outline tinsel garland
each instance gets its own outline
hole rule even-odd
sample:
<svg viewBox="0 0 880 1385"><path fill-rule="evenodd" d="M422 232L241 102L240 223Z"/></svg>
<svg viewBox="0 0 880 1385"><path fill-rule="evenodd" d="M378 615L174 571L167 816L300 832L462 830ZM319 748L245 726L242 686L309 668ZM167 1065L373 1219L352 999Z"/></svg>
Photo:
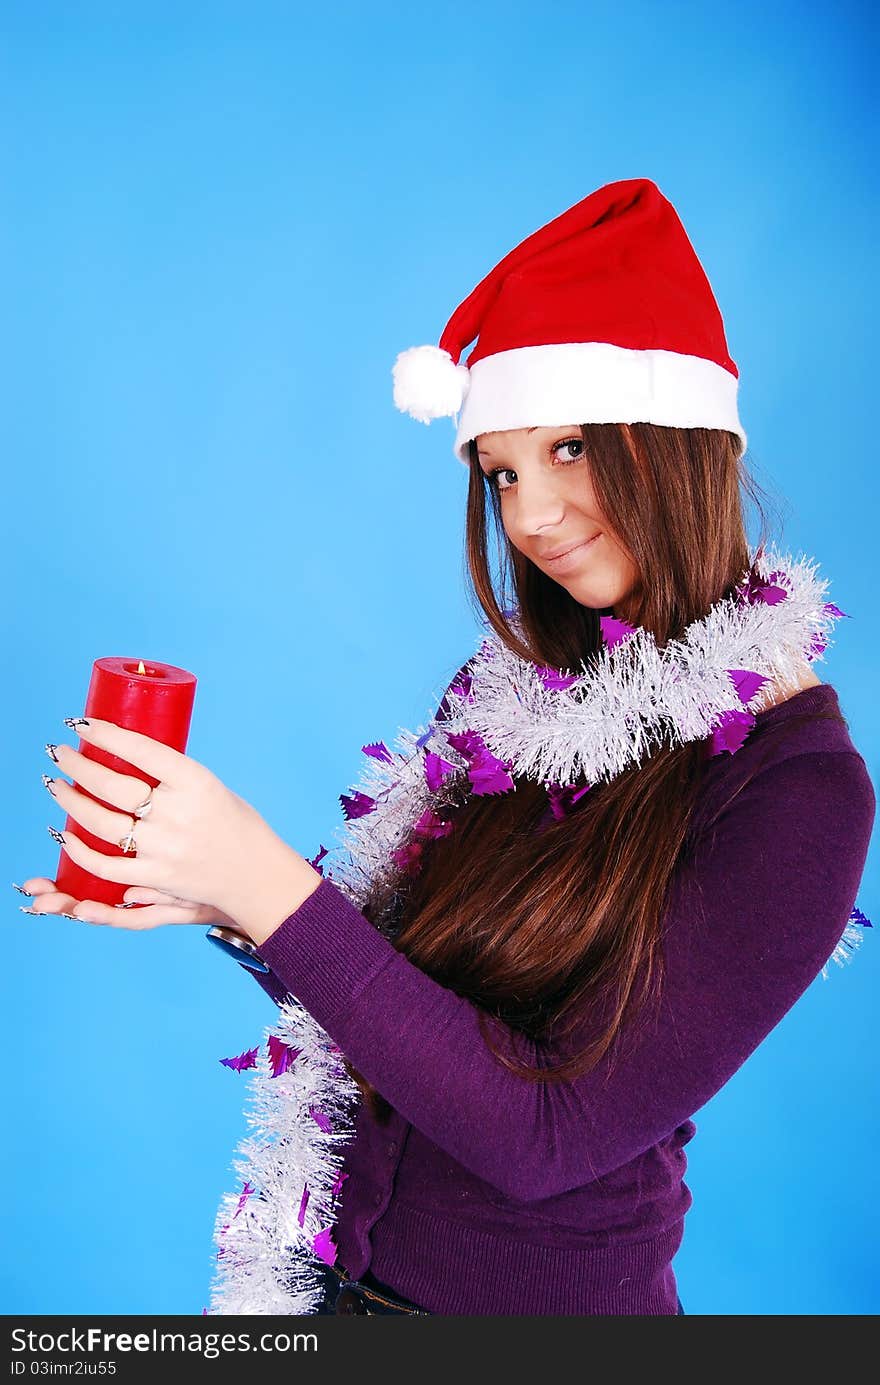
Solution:
<svg viewBox="0 0 880 1385"><path fill-rule="evenodd" d="M828 583L817 577L814 563L758 548L737 590L661 649L648 632L611 617L600 617L603 648L575 674L542 667L521 658L495 637L487 637L447 694L448 711L415 733L402 729L392 751L382 741L362 747L368 761L358 787L340 798L346 820L340 834L338 867L326 875L361 910L370 898L389 901L372 923L389 937L396 885L418 871L423 842L452 831L455 810L468 795L509 793L517 777L543 783L554 817L564 818L593 783L609 780L663 747L704 740L707 755L737 752L752 728L769 683L796 687L803 664L823 657L834 621L846 615L825 598ZM335 1263L333 1235L344 1178L343 1151L353 1137L360 1091L342 1065L340 1050L299 1002L288 994L264 1045L222 1062L237 1070L253 1069L246 1118L254 1133L242 1139L234 1164L242 1190L223 1195L213 1231L218 1255L209 1311L218 1314L309 1314L316 1310L322 1291L321 1262ZM830 960L848 961L870 921L855 907ZM319 871L324 849L311 862Z"/></svg>

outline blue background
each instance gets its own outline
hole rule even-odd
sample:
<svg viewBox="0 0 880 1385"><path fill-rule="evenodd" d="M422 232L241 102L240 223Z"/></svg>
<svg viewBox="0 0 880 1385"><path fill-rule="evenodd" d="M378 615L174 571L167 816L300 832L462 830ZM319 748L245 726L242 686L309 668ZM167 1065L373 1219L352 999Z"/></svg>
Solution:
<svg viewBox="0 0 880 1385"><path fill-rule="evenodd" d="M869 75L875 62L866 6L793 4L449 3L430 6L328 4L5 4L0 57L4 206L0 224L3 311L4 613L2 873L7 882L55 873L59 853L44 826L64 819L41 785L45 741L71 741L61 718L82 713L93 658L113 653L189 667L200 679L188 752L208 765L307 857L332 841L342 818L337 798L361 772L361 745L420 722L478 636L463 584L465 469L453 458L451 419L425 428L393 408L390 368L400 349L436 340L455 306L512 245L606 181L649 175L675 204L712 282L741 374L740 404L753 472L781 507L784 548L813 555L845 612L818 675L836 686L854 738L877 782L875 536L873 233L878 217ZM8 883L3 952L6 1091L4 1313L201 1313L213 1268L212 1224L240 1136L247 1079L217 1062L260 1041L275 1010L256 984L189 927L139 933L29 917ZM688 1314L877 1313L877 1049L874 1030L880 939L869 931L853 962L819 979L698 1120L686 1177L695 1199L675 1268ZM857 902L880 925L876 860L870 860Z"/></svg>

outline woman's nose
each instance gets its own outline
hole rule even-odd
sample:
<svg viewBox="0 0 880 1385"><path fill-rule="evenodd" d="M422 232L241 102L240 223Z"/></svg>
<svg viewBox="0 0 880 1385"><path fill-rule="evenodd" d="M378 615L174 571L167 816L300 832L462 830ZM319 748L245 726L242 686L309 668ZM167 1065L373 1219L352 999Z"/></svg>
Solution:
<svg viewBox="0 0 880 1385"><path fill-rule="evenodd" d="M529 532L537 532L544 527L551 527L557 525L563 516L565 508L563 498L559 491L553 484L540 480L525 484L520 480L518 484L516 519L518 527Z"/></svg>

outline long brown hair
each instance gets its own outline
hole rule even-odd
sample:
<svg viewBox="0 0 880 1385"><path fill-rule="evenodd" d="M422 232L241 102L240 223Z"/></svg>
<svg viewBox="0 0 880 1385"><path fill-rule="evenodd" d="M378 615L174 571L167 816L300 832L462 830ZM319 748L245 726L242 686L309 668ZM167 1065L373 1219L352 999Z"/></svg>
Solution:
<svg viewBox="0 0 880 1385"><path fill-rule="evenodd" d="M675 865L687 847L693 810L706 764L705 745L701 742L662 749L612 780L593 785L569 815L536 831L548 804L543 785L518 778L514 792L463 799L451 835L425 844L419 875L398 889L393 943L419 968L478 1007L481 1034L499 1061L525 1080L569 1080L594 1067L623 1031L624 1018L658 992L662 978L661 925ZM731 432L702 428L682 429L639 423L581 425L585 454L600 511L637 566L639 580L625 607L614 613L648 630L661 648L733 591L751 562L742 501L749 496L761 517L760 544L767 543L768 527L760 488L739 456L739 439ZM504 530L498 489L484 476L471 441L466 528L466 563L470 594L502 642L523 657L557 669L576 670L601 650L599 610L584 607L511 545ZM542 1043L571 1039L585 1015L590 1015L590 1041L551 1069L543 1059ZM534 1052L537 1067L499 1050L490 1037L493 1017L533 1042L516 1046ZM391 1109L374 1087L347 1065L380 1120ZM492 525L498 541L499 572L494 578L488 556ZM504 614L511 606L520 614L522 641ZM367 901L364 912L380 911L378 898Z"/></svg>

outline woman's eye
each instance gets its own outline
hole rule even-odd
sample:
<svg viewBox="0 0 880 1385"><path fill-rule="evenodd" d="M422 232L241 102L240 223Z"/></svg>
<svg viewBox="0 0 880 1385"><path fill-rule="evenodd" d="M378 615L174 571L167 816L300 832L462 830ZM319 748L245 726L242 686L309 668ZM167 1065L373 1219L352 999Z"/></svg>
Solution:
<svg viewBox="0 0 880 1385"><path fill-rule="evenodd" d="M510 488L510 483L506 485L501 485L499 479L504 473L510 473L512 469L508 468L499 468L489 473L489 478L490 482L497 490L502 491Z"/></svg>
<svg viewBox="0 0 880 1385"><path fill-rule="evenodd" d="M583 454L584 443L582 438L572 438L563 441L555 445L553 450L556 452L558 448L568 448L575 447L581 450L575 456L562 460L567 461L580 460Z"/></svg>
<svg viewBox="0 0 880 1385"><path fill-rule="evenodd" d="M579 437L563 440L556 443L551 450L559 457L560 449L571 448L579 449L574 456L560 457L561 464L566 466L582 459L584 444L583 439ZM514 483L501 484L499 478L503 475L508 474L516 475L515 470L511 468L498 468L487 474L490 484L500 492L510 489Z"/></svg>

